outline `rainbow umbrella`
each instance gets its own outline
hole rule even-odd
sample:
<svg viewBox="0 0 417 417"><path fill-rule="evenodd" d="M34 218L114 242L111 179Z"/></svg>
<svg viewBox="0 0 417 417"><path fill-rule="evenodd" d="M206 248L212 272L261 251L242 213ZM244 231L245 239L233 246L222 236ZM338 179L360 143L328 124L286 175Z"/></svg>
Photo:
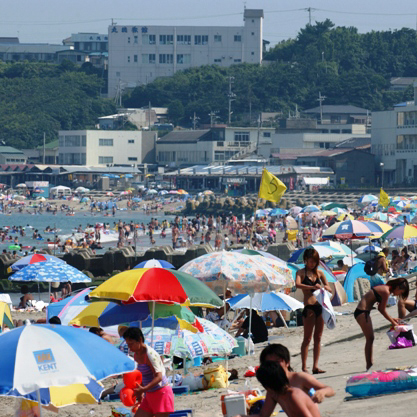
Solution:
<svg viewBox="0 0 417 417"><path fill-rule="evenodd" d="M358 203L364 205L366 205L374 201L378 201L378 197L374 195L364 195L358 199Z"/></svg>
<svg viewBox="0 0 417 417"><path fill-rule="evenodd" d="M359 221L355 220L349 220L345 221L336 223L323 232L322 238L331 238L333 237L345 239L362 238L372 235L372 232L366 225Z"/></svg>
<svg viewBox="0 0 417 417"><path fill-rule="evenodd" d="M94 327L105 327L125 323L144 321L152 316L153 303L141 302L125 305L119 305L115 303L106 301L100 302L101 301L92 303L71 320L69 324L72 325ZM181 329L187 329L193 332L197 331L200 326L196 317L188 308L175 304L165 304L155 303L155 307L153 316L156 320L165 318L174 317Z"/></svg>
<svg viewBox="0 0 417 417"><path fill-rule="evenodd" d="M45 254L40 254L36 253L36 254L29 255L22 258L17 261L11 266L11 270L14 272L20 270L29 265L40 262L44 262L51 261L51 262L64 263L65 265L65 262L57 257L51 255Z"/></svg>
<svg viewBox="0 0 417 417"><path fill-rule="evenodd" d="M108 301L121 302L128 304L136 302L149 301L189 305L207 307L219 307L223 305L222 300L202 282L190 275L181 271L171 270L160 268L143 268L141 269L134 269L120 273L112 277L99 286L90 293L90 298L95 298Z"/></svg>
<svg viewBox="0 0 417 417"><path fill-rule="evenodd" d="M391 240L391 244L395 246L401 246L411 244L417 244L417 228L413 226L407 225L401 225L393 228L381 236L381 240Z"/></svg>

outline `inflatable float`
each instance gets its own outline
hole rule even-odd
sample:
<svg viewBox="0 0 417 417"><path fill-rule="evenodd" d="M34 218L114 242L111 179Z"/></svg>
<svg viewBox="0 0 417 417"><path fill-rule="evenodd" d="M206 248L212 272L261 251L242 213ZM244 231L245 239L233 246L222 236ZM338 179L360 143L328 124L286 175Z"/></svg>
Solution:
<svg viewBox="0 0 417 417"><path fill-rule="evenodd" d="M417 389L417 367L412 368L398 369L391 369L383 371L377 371L355 375L349 378L347 382L346 391L354 397L366 397L393 393Z"/></svg>

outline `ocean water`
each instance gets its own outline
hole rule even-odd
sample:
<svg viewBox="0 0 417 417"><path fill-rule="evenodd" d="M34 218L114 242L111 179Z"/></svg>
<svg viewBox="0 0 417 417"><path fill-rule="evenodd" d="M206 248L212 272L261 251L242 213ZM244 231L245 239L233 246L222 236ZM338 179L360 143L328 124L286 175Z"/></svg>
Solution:
<svg viewBox="0 0 417 417"><path fill-rule="evenodd" d="M55 233L44 233L46 227L61 229L57 234L60 235L67 235L72 233L74 229L81 225L83 230L89 225L94 225L97 223L109 223L111 229L120 220L127 223L131 221L138 223L144 223L146 227L152 218L157 218L160 224L164 220L172 221L174 216L166 216L162 213L146 215L141 211L117 211L115 216L105 216L101 214L91 214L89 210L76 212L74 216L67 216L63 213L59 212L55 215L45 212L41 214L13 213L10 215L0 214L0 227L10 226L21 226L25 227L26 236L22 237L15 233L8 233L13 238L18 237L20 244L24 246L36 247L38 249L47 248L47 239L54 240ZM137 249L141 251L145 250L151 246L150 241L148 236L139 236L136 243ZM154 234L155 245L172 244L169 233L166 238L161 238L158 234ZM32 239L33 230L38 229L44 240L36 240ZM4 249L12 250L8 248L14 241L0 242L0 252ZM101 252L105 251L109 247L116 246L117 242L106 244Z"/></svg>

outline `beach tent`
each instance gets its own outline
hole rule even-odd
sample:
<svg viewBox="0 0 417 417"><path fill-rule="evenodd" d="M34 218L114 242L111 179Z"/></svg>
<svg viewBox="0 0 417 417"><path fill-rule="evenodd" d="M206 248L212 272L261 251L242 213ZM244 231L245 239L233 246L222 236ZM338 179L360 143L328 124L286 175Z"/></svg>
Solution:
<svg viewBox="0 0 417 417"><path fill-rule="evenodd" d="M63 186L59 185L61 186L54 187L50 189L50 194L57 195L61 194L67 196L67 195L71 195L71 190L69 187Z"/></svg>
<svg viewBox="0 0 417 417"><path fill-rule="evenodd" d="M10 309L9 305L5 302L0 301L0 332L1 334L3 330L3 326L7 326L9 329L13 329L14 327Z"/></svg>
<svg viewBox="0 0 417 417"><path fill-rule="evenodd" d="M344 283L344 289L346 293L348 303L349 302L354 302L354 282L359 278L365 278L371 281L371 277L365 273L364 269L365 263L360 263L353 266L348 272L345 278Z"/></svg>
<svg viewBox="0 0 417 417"><path fill-rule="evenodd" d="M329 284L332 290L332 293L331 302L333 306L339 306L344 304L347 303L347 298L346 293L342 285L339 281L335 281L337 282L329 282Z"/></svg>

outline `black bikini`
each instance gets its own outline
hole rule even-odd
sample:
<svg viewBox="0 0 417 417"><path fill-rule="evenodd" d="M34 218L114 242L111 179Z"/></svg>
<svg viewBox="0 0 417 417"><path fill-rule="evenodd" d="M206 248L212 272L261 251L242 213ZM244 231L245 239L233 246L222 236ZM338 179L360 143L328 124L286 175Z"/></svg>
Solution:
<svg viewBox="0 0 417 417"><path fill-rule="evenodd" d="M302 313L303 317L307 317L308 311L309 310L310 310L314 313L316 317L319 317L322 313L322 306L318 302L312 305L305 305L305 306ZM305 270L305 276L302 282L302 284L311 286L315 286L316 284L320 284L320 281L318 277L314 283L307 275L306 267ZM314 289L310 291L314 292L316 290Z"/></svg>
<svg viewBox="0 0 417 417"><path fill-rule="evenodd" d="M354 312L354 317L355 319L362 314L365 314L366 320L367 322L367 320L370 315L370 310L364 310L357 308L356 309ZM375 289L375 288L370 289L373 291L376 301L376 302L380 303L382 301L382 297Z"/></svg>

